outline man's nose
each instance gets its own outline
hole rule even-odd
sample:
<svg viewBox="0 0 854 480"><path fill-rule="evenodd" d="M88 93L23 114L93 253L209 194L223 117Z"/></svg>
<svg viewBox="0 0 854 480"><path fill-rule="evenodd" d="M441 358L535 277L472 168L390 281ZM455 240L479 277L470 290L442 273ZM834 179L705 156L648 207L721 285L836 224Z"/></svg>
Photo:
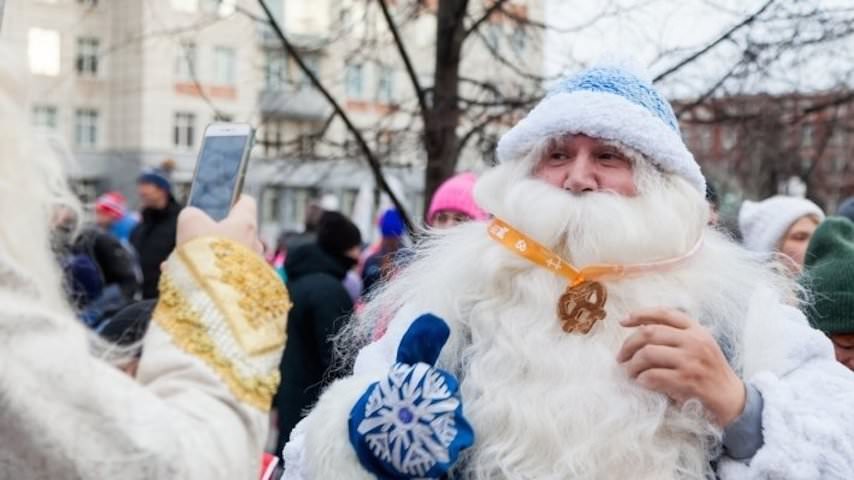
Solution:
<svg viewBox="0 0 854 480"><path fill-rule="evenodd" d="M598 190L598 182L595 174L593 161L589 154L585 153L579 153L576 159L568 164L566 168L568 169L566 178L563 185L564 189L576 193L590 192Z"/></svg>

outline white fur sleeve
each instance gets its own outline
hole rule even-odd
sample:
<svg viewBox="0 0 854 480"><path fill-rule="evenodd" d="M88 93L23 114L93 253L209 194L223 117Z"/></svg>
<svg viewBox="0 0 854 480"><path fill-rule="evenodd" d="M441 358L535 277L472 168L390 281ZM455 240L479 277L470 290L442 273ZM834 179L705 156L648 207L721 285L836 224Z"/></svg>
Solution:
<svg viewBox="0 0 854 480"><path fill-rule="evenodd" d="M309 415L298 424L283 452L285 471L282 480L306 480L325 479L348 480L371 480L375 478L362 467L349 440L348 423L350 411L369 386L378 380L372 377L355 376L338 380L329 386Z"/></svg>
<svg viewBox="0 0 854 480"><path fill-rule="evenodd" d="M384 336L359 351L354 367L354 376L339 380L328 387L308 416L297 425L283 451L285 474L282 480L308 480L325 478L348 479L373 478L361 466L349 441L348 420L351 410L368 386L386 376L396 360L398 347L403 335L416 317L413 309L403 308L391 321Z"/></svg>
<svg viewBox="0 0 854 480"><path fill-rule="evenodd" d="M764 444L750 460L743 462L723 457L717 469L721 480L739 479L778 480L851 479L854 471L854 374L836 361L829 340L821 333L807 326L799 312L784 306L768 319L778 323L752 319L767 329L759 336L747 334L747 356L746 366L751 383L757 387L764 400L762 419ZM762 357L773 362L761 371L756 372Z"/></svg>
<svg viewBox="0 0 854 480"><path fill-rule="evenodd" d="M854 376L836 361L816 359L783 379L769 373L760 374L752 380L764 397L763 423L764 445L747 464L724 458L719 466L720 479L814 480L850 479L854 471L854 411L851 407L854 400Z"/></svg>

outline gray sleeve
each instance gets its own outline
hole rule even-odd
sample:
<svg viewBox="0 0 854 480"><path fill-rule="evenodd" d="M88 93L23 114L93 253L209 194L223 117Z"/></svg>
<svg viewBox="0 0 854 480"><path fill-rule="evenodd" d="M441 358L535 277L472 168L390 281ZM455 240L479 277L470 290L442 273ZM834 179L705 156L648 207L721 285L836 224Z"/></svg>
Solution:
<svg viewBox="0 0 854 480"><path fill-rule="evenodd" d="M734 460L747 460L753 457L758 450L763 446L764 442L762 427L763 399L757 388L750 384L745 384L746 397L744 410L738 418L724 429L723 444L725 454Z"/></svg>

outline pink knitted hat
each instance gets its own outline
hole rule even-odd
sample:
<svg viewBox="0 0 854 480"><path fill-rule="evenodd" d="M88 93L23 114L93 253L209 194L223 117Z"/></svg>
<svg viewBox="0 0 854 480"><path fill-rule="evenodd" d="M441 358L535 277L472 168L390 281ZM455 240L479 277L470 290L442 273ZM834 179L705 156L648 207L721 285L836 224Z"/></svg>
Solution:
<svg viewBox="0 0 854 480"><path fill-rule="evenodd" d="M465 214L475 220L487 220L488 214L479 208L473 197L473 190L476 180L476 176L469 172L464 172L450 178L443 183L436 191L429 206L427 218L428 224L432 224L437 213L441 211L452 211Z"/></svg>
<svg viewBox="0 0 854 480"><path fill-rule="evenodd" d="M124 196L120 192L114 191L103 194L96 199L95 204L95 209L97 212L105 214L113 218L118 219L124 216L126 212L126 201Z"/></svg>

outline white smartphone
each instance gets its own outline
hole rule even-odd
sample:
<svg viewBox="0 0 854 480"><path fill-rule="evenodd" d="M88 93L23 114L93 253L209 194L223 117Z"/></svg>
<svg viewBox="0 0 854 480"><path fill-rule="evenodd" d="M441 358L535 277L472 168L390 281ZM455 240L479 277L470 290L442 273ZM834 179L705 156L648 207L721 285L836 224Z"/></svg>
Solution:
<svg viewBox="0 0 854 480"><path fill-rule="evenodd" d="M215 123L209 125L205 130L202 144L195 168L194 176L190 191L188 205L201 209L217 222L224 219L240 195L251 149L254 141L254 129L247 123Z"/></svg>

